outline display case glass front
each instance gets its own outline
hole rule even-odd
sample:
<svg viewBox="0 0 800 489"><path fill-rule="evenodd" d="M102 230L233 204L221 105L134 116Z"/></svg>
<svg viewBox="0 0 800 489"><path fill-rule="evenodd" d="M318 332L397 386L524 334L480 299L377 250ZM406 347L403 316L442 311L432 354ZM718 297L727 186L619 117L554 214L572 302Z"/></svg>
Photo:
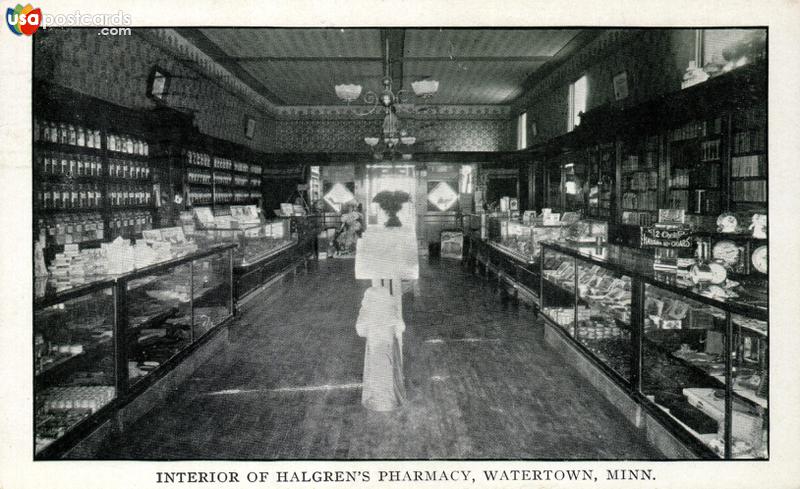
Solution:
<svg viewBox="0 0 800 489"><path fill-rule="evenodd" d="M655 258L645 250L614 246L590 246L562 242L544 244L542 254L542 314L583 348L585 353L628 390L638 392L670 429L680 431L702 457L757 459L768 458L768 389L769 369L768 312L761 298L766 291L743 287L739 282L712 284L680 272L654 271Z"/></svg>
<svg viewBox="0 0 800 489"><path fill-rule="evenodd" d="M133 385L188 346L192 342L191 299L191 265L187 263L175 267L163 269L127 281L128 322L127 326L128 344L128 372L129 384Z"/></svg>
<svg viewBox="0 0 800 489"><path fill-rule="evenodd" d="M542 289L540 297L542 313L563 329L568 335L575 337L576 321L575 294L576 287L575 282L575 275L576 259L552 249L544 247L542 251L541 260Z"/></svg>
<svg viewBox="0 0 800 489"><path fill-rule="evenodd" d="M724 313L720 310L649 284L645 284L645 308L642 359L642 392L699 440L721 456L725 454L725 436L726 414L724 409L726 377L725 352L725 330Z"/></svg>
<svg viewBox="0 0 800 489"><path fill-rule="evenodd" d="M631 350L631 280L630 276L606 269L599 265L578 261L578 276L577 340L599 359L624 379L630 382Z"/></svg>
<svg viewBox="0 0 800 489"><path fill-rule="evenodd" d="M231 316L233 312L232 269L232 258L226 253L208 256L191 262L192 271L191 275L193 296L192 303L192 314L193 338L200 338L211 329Z"/></svg>
<svg viewBox="0 0 800 489"><path fill-rule="evenodd" d="M34 402L35 445L37 453L55 441L61 438L74 427L115 399L116 394L114 334L115 328L114 288L112 282L98 282L84 294L71 294L72 298L53 301L47 305L34 310L34 371L35 379Z"/></svg>
<svg viewBox="0 0 800 489"><path fill-rule="evenodd" d="M230 222L223 226L218 226L195 229L190 237L197 242L200 249L205 249L210 246L223 243L234 243L238 245L234 253L234 265L244 267L252 265L295 244L297 239L290 231L290 223L288 219L278 219L269 223L231 227Z"/></svg>
<svg viewBox="0 0 800 489"><path fill-rule="evenodd" d="M232 278L232 245L222 245L210 249L101 279L94 276L90 283L68 288L57 287L58 277L37 281L37 299L34 305L34 413L35 457L44 459L57 458L94 430L98 424L107 421L121 404L150 385L146 380L156 371L166 372L180 361L177 357L233 315Z"/></svg>

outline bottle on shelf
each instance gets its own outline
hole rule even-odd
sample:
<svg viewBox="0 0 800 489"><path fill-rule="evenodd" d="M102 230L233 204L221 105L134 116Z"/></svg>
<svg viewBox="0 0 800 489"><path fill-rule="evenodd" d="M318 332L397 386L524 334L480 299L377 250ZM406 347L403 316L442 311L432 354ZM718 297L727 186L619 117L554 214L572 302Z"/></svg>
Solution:
<svg viewBox="0 0 800 489"><path fill-rule="evenodd" d="M67 144L72 145L74 145L73 146L77 144L77 136L75 128L72 124L71 124L67 126Z"/></svg>

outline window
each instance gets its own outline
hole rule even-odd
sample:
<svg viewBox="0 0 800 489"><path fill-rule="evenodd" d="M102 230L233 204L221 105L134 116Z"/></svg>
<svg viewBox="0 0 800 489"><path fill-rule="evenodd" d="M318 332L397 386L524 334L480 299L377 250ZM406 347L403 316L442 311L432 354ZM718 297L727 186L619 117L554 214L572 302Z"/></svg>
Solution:
<svg viewBox="0 0 800 489"><path fill-rule="evenodd" d="M527 112L524 112L518 116L517 123L517 150L526 149L527 147Z"/></svg>
<svg viewBox="0 0 800 489"><path fill-rule="evenodd" d="M568 131L571 131L580 124L580 116L579 114L586 111L586 107L588 92L587 76L583 76L570 85L569 94L569 110Z"/></svg>

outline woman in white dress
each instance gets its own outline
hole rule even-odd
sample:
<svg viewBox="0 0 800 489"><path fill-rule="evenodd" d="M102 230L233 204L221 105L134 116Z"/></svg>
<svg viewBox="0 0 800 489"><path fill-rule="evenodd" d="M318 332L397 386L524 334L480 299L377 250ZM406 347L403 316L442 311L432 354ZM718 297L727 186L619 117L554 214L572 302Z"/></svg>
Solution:
<svg viewBox="0 0 800 489"><path fill-rule="evenodd" d="M400 304L387 288L374 286L366 290L356 325L357 335L366 338L366 344L363 377L362 406L377 411L390 411L402 406L406 400L403 372L402 345L402 335L405 329Z"/></svg>

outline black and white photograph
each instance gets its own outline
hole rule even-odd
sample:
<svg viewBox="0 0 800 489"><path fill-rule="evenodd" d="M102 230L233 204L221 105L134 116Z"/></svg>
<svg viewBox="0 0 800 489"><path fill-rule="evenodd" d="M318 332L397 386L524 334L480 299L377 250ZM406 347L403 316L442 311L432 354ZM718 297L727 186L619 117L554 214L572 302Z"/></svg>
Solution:
<svg viewBox="0 0 800 489"><path fill-rule="evenodd" d="M0 487L162 487L171 484L211 487L281 485L343 487L750 487L771 480L774 487L797 487L799 472L784 465L797 451L796 299L797 237L791 210L797 203L797 58L798 4L775 1L771 12L741 1L739 18L714 1L692 15L675 4L648 4L639 23L615 7L593 22L588 1L538 17L531 5L496 3L484 19L483 5L449 19L443 6L397 0L336 11L317 2L213 14L229 6L204 2L160 15L161 6L67 2L9 6L0 44L21 59L2 76L10 117L3 193L7 195L4 276L3 376Z"/></svg>

